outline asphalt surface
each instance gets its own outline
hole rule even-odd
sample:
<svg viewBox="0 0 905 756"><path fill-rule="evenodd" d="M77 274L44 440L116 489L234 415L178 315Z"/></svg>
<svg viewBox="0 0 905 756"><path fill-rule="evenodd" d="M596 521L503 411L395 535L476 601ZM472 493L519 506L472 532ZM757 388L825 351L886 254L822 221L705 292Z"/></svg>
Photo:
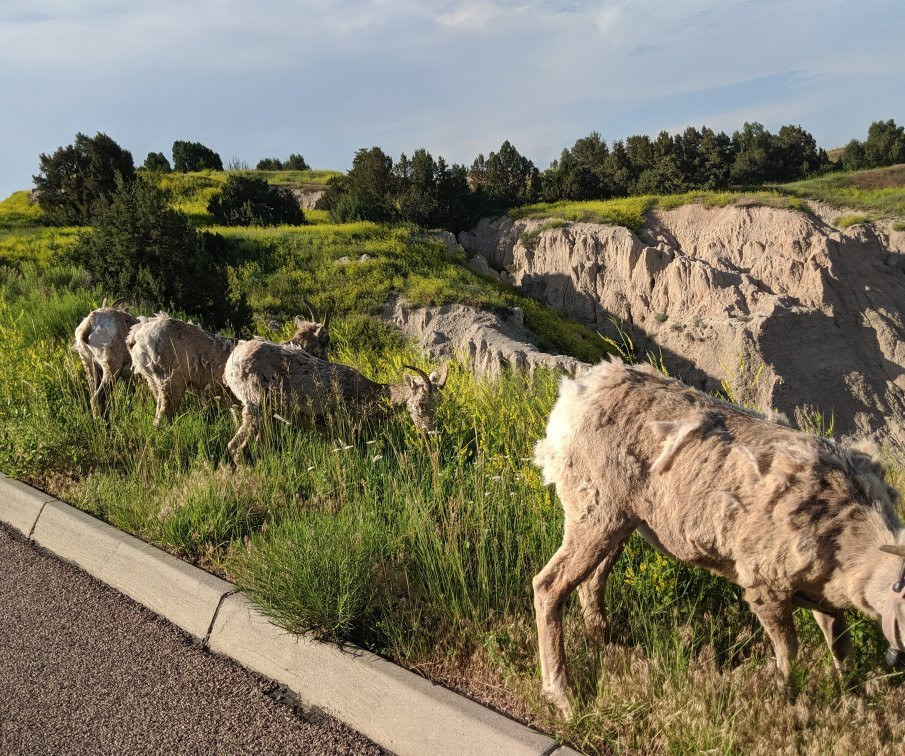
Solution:
<svg viewBox="0 0 905 756"><path fill-rule="evenodd" d="M302 711L280 687L228 660L209 653L175 626L71 565L64 563L0 526L0 754L128 754L132 753L251 754L376 754L382 751L359 733L322 714Z"/></svg>

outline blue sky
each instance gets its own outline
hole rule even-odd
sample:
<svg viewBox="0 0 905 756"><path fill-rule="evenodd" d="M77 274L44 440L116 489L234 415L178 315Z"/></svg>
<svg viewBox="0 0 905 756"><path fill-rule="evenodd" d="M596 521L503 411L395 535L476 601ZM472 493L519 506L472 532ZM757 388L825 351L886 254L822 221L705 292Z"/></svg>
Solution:
<svg viewBox="0 0 905 756"><path fill-rule="evenodd" d="M347 169L357 148L379 145L395 157L423 146L450 161L469 164L478 152L489 153L507 138L542 169L576 139L596 129L608 140L702 124L730 131L753 119L774 130L784 123L802 124L825 147L841 146L852 137L864 138L870 121L891 118L905 125L905 4L899 0L721 0L550 0L528 3L505 0L345 0L318 2L295 0L1 0L0 5L0 87L5 99L0 129L0 197L30 185L40 154L72 142L76 132L110 134L141 163L150 150L169 154L174 139L201 141L219 152L225 163L234 156L252 165L263 157L301 152L313 167Z"/></svg>

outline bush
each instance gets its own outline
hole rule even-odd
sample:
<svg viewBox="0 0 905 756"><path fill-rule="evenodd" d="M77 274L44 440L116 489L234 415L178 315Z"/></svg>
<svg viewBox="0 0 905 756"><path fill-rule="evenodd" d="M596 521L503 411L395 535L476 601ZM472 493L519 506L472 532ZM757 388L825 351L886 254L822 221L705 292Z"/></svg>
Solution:
<svg viewBox="0 0 905 756"><path fill-rule="evenodd" d="M304 215L291 191L283 187L272 186L262 179L248 176L230 175L221 193L212 197L207 208L216 222L225 225L251 225L268 226L285 224L294 225L301 225L305 223Z"/></svg>
<svg viewBox="0 0 905 756"><path fill-rule="evenodd" d="M303 171L310 170L310 166L307 164L301 154L291 154L286 161L282 161L278 158L265 158L259 161L255 170L279 171L277 170L290 170Z"/></svg>
<svg viewBox="0 0 905 756"><path fill-rule="evenodd" d="M132 155L104 133L99 133L92 138L78 132L73 145L58 148L52 155L40 154L40 173L33 177L38 196L38 202L50 222L61 225L86 225L91 222L98 202L110 197L116 189L118 175L124 182L131 182L135 177Z"/></svg>
<svg viewBox="0 0 905 756"><path fill-rule="evenodd" d="M289 155L289 157L282 167L287 170L296 170L301 171L310 170L310 167L304 159L302 155L294 153Z"/></svg>
<svg viewBox="0 0 905 756"><path fill-rule="evenodd" d="M149 182L137 181L126 183L121 181L112 198L98 207L94 230L81 238L72 255L105 290L157 307L181 311L204 320L213 328L231 327L238 333L250 324L251 313L245 299L231 292L227 264L230 260L230 250L222 236L197 232L190 224L187 217L171 208L167 194Z"/></svg>
<svg viewBox="0 0 905 756"><path fill-rule="evenodd" d="M179 172L191 172L205 170L223 170L222 160L218 154L201 143L176 140L172 148L174 169Z"/></svg>
<svg viewBox="0 0 905 756"><path fill-rule="evenodd" d="M168 173L172 171L171 163L162 152L149 152L144 163L144 168L150 172L159 173Z"/></svg>

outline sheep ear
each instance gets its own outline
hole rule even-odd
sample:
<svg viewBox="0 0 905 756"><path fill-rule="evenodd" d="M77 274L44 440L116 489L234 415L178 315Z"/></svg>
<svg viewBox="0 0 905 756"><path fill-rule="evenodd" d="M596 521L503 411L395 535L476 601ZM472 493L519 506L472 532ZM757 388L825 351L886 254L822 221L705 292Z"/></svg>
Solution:
<svg viewBox="0 0 905 756"><path fill-rule="evenodd" d="M438 380L434 380L432 375L432 382L437 389L441 390L445 387L447 380L448 376L448 372L449 362L443 364Z"/></svg>
<svg viewBox="0 0 905 756"><path fill-rule="evenodd" d="M901 557L905 560L905 544L890 544L886 545L882 545L879 547L881 551L895 555Z"/></svg>
<svg viewBox="0 0 905 756"><path fill-rule="evenodd" d="M296 315L294 319L294 324L297 328L301 326L305 323L301 316L297 315Z"/></svg>

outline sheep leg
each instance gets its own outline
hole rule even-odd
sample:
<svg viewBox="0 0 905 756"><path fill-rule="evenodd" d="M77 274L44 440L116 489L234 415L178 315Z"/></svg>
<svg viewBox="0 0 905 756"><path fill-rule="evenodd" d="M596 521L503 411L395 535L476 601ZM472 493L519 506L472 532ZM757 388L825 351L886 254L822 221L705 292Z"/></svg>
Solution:
<svg viewBox="0 0 905 756"><path fill-rule="evenodd" d="M89 401L92 413L95 418L99 417L99 411L96 396L99 385L102 379L102 374L99 367L95 362L83 358L83 362L88 382L90 396Z"/></svg>
<svg viewBox="0 0 905 756"><path fill-rule="evenodd" d="M592 574L578 587L578 591L587 632L590 638L601 646L607 642L608 634L608 622L605 601L605 589L610 572L621 554L627 541L626 537L607 553Z"/></svg>
<svg viewBox="0 0 905 756"><path fill-rule="evenodd" d="M180 383L175 385L171 384L168 388L169 389L166 393L166 405L164 411L169 422L172 422L187 388Z"/></svg>
<svg viewBox="0 0 905 756"><path fill-rule="evenodd" d="M789 682L791 670L791 662L797 655L798 643L793 620L793 607L788 597L778 597L767 592L749 588L745 592L745 599L762 624L773 645L776 658L777 670L784 681Z"/></svg>
<svg viewBox="0 0 905 756"><path fill-rule="evenodd" d="M562 614L565 600L597 567L605 556L612 553L618 544L625 539L635 525L627 527L625 522L575 522L567 519L563 544L544 568L533 578L533 585L542 681L542 695L559 710L564 718L572 718L572 708L568 698L568 683L562 628Z"/></svg>
<svg viewBox="0 0 905 756"><path fill-rule="evenodd" d="M95 391L91 398L91 405L92 411L95 417L99 417L106 412L107 401L113 385L113 378L107 365L102 366L102 375Z"/></svg>
<svg viewBox="0 0 905 756"><path fill-rule="evenodd" d="M92 396L96 392L100 377L99 374L99 369L97 365L93 360L80 355L81 360L84 368L89 388L89 392Z"/></svg>
<svg viewBox="0 0 905 756"><path fill-rule="evenodd" d="M155 396L156 407L154 423L154 428L159 428L166 413L168 413L168 403L166 390L155 382L151 382L150 385Z"/></svg>
<svg viewBox="0 0 905 756"><path fill-rule="evenodd" d="M843 671L853 654L851 636L848 630L846 620L843 613L827 613L816 610L811 611L822 632L834 659L834 665L839 672Z"/></svg>
<svg viewBox="0 0 905 756"><path fill-rule="evenodd" d="M235 466L241 465L244 450L250 439L258 434L258 425L261 419L260 410L252 409L245 407L242 413L242 423L228 444L228 450Z"/></svg>

